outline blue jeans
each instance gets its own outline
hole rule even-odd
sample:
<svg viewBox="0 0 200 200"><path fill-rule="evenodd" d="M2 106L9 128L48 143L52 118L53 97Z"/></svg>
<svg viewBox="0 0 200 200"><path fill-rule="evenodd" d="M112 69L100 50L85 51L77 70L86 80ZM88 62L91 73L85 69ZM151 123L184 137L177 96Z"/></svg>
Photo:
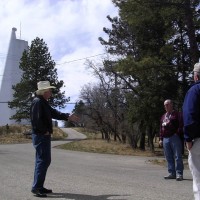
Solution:
<svg viewBox="0 0 200 200"><path fill-rule="evenodd" d="M167 161L168 167L168 171L170 174L177 175L175 174L183 175L183 168L182 151L182 145L180 137L178 135L174 134L174 135L168 138L163 138L163 143L164 153ZM175 161L176 163L176 168L175 165Z"/></svg>
<svg viewBox="0 0 200 200"><path fill-rule="evenodd" d="M49 135L40 135L32 134L32 139L33 145L36 151L35 158L35 164L34 179L32 187L32 189L40 189L44 187L44 183L47 171L48 168L51 162L51 136Z"/></svg>

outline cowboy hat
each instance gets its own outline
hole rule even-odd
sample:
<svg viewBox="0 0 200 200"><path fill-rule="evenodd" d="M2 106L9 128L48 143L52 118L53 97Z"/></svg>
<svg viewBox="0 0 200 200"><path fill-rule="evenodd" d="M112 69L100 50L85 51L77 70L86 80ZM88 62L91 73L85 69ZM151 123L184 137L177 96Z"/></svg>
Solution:
<svg viewBox="0 0 200 200"><path fill-rule="evenodd" d="M41 81L37 83L38 90L35 92L48 89L53 88L57 88L55 86L51 86L49 81Z"/></svg>

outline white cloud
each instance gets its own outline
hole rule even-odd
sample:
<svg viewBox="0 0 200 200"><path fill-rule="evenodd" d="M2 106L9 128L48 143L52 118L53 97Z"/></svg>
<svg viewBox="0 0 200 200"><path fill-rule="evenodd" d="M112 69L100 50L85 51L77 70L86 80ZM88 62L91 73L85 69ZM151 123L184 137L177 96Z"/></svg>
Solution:
<svg viewBox="0 0 200 200"><path fill-rule="evenodd" d="M33 1L27 0L1 0L0 3L1 10L0 15L1 28L0 37L0 81L3 73L3 69L8 48L12 27L17 27L17 32L16 33L17 37L28 41L29 45L36 37L43 38L48 47L52 57L52 59L56 61L58 70L58 74L59 80L64 80L66 86L64 89L67 97L71 96L71 102L77 100L81 87L89 82L93 82L95 79L91 75L84 65L85 60L80 60L78 59L89 57L103 53L104 53L104 47L99 42L97 38L101 36L106 37L103 31L103 27L110 27L110 23L105 16L109 15L113 17L117 15L117 11L111 0L37 0ZM99 59L99 56L91 58L94 59Z"/></svg>

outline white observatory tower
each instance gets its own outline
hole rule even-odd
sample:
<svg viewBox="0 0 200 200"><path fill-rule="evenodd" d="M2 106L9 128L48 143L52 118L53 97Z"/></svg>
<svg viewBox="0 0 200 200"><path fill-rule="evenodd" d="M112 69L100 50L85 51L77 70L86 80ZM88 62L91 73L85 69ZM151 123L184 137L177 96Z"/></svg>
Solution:
<svg viewBox="0 0 200 200"><path fill-rule="evenodd" d="M16 28L12 28L12 31L10 40L9 47L5 64L5 66L2 81L0 91L0 113L1 111L0 118L0 126L13 124L15 123L15 121L8 119L16 112L14 109L10 109L8 106L8 102L13 100L13 95L14 91L12 89L12 85L15 85L20 82L21 78L22 72L19 68L19 63L22 56L23 51L28 48L28 42L23 40L19 39L16 38Z"/></svg>

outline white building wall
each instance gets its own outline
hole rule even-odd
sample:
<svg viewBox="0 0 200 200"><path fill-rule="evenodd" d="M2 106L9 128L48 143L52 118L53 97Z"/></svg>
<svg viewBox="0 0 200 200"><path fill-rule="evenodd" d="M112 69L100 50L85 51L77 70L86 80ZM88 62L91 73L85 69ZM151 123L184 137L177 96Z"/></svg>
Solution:
<svg viewBox="0 0 200 200"><path fill-rule="evenodd" d="M21 78L22 72L19 68L19 63L22 56L23 51L28 48L28 42L23 40L19 39L16 38L16 28L12 28L12 30L9 47L4 70L1 86L0 91L0 126L2 126L8 124L13 124L16 122L14 121L9 119L16 111L8 107L8 102L13 100L13 95L14 91L12 89L12 85L15 85L20 82Z"/></svg>

